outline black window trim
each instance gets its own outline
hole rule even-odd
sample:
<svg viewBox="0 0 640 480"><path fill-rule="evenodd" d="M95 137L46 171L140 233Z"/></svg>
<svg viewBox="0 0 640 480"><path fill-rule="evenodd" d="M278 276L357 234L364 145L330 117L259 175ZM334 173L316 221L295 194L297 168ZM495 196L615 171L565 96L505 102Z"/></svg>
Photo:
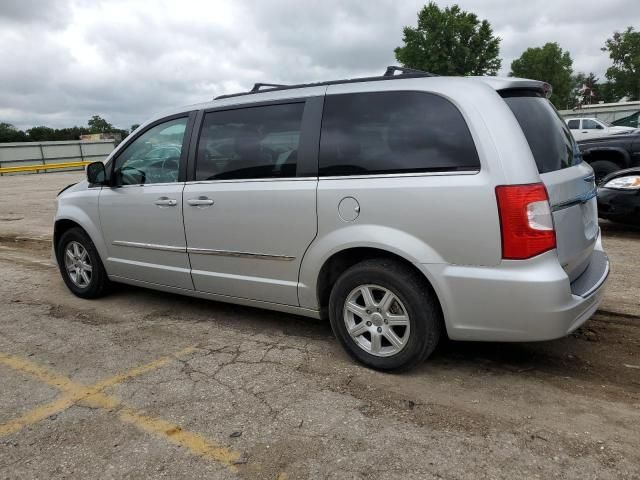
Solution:
<svg viewBox="0 0 640 480"><path fill-rule="evenodd" d="M207 108L199 111L195 121L188 159L187 182L203 183L222 182L286 181L312 177L318 178L318 159L320 132L324 95L309 96L255 102L251 102ZM208 113L260 107L292 104L303 103L304 107L300 129L300 139L298 151L298 157L295 177L264 177L233 179L203 180L196 180L196 158L205 116Z"/></svg>
<svg viewBox="0 0 640 480"><path fill-rule="evenodd" d="M116 161L128 147L140 137L153 128L163 123L174 120L184 118L188 119L184 134L180 159L179 163L178 180L170 183L184 183L186 180L187 166L187 162L189 154L188 148L189 148L197 111L193 110L170 115L156 120L149 124L141 131L134 136L126 140L126 142L119 150L116 155L109 159L106 166L109 172L109 183L108 187L113 188L120 188L124 185L114 185L115 177L114 171ZM141 186L144 184L134 184L126 186ZM151 186L156 184L147 184Z"/></svg>
<svg viewBox="0 0 640 480"><path fill-rule="evenodd" d="M332 93L325 93L323 100L335 96L374 93L389 93L394 92L427 94L437 96L443 99L452 105L460 115L463 120L470 137L478 159L478 167L455 167L450 169L436 168L431 169L427 168L423 170L414 172L394 172L371 174L329 175L318 175L319 180L329 180L379 178L410 177L437 176L468 175L476 175L480 173L482 169L482 160L473 133L469 127L467 119L456 103L446 96L440 93L426 90L406 89L395 89L391 90L373 90ZM317 166L319 171L319 151L322 120L320 126L318 142L318 161Z"/></svg>

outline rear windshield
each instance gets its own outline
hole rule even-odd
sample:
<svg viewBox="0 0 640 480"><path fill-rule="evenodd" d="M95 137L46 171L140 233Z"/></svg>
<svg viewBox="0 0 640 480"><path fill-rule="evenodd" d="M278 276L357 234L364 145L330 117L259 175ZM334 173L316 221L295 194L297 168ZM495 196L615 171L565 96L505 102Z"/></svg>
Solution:
<svg viewBox="0 0 640 480"><path fill-rule="evenodd" d="M502 92L503 98L514 114L528 142L540 173L544 173L558 170L578 164L582 161L582 156L566 124L549 101L543 96L534 92Z"/></svg>

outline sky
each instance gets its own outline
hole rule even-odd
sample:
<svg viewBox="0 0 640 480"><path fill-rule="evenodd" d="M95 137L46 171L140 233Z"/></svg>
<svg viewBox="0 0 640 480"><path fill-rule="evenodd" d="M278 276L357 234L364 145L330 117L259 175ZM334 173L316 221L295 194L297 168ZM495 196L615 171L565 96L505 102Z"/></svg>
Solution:
<svg viewBox="0 0 640 480"><path fill-rule="evenodd" d="M401 45L403 26L416 26L417 13L426 1L408 0L326 0L318 1L296 0L154 0L0 0L0 122L8 122L22 129L38 125L61 127L84 124L96 113L121 129L140 123L167 108L206 101L220 94L248 90L255 82L298 83L381 74L387 65L397 64L392 50ZM508 74L511 61L528 48L555 41L572 55L574 72L593 72L602 79L610 61L607 53L600 50L613 32L640 25L640 0L460 0L456 2L437 0L439 7L455 4L489 21L501 40L502 75Z"/></svg>

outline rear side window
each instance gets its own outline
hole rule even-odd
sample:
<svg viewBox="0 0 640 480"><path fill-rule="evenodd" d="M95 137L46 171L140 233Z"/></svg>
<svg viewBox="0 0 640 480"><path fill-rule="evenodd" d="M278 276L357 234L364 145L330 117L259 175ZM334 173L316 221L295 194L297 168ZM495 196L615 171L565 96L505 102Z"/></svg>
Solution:
<svg viewBox="0 0 640 480"><path fill-rule="evenodd" d="M578 119L568 120L568 125L569 129L576 130L580 128L580 120Z"/></svg>
<svg viewBox="0 0 640 480"><path fill-rule="evenodd" d="M304 103L289 104L262 106L212 112L205 114L198 146L196 165L196 180L275 178L288 177L296 177L297 157Z"/></svg>
<svg viewBox="0 0 640 480"><path fill-rule="evenodd" d="M558 170L578 164L582 161L582 156L568 127L550 102L543 96L534 92L502 92L503 98L515 116L526 138L540 173L544 173Z"/></svg>
<svg viewBox="0 0 640 480"><path fill-rule="evenodd" d="M461 114L453 104L440 96L419 92L377 92L333 95L325 97L320 144L319 175L326 176L402 173L442 171L475 170L480 168L479 158L469 130Z"/></svg>

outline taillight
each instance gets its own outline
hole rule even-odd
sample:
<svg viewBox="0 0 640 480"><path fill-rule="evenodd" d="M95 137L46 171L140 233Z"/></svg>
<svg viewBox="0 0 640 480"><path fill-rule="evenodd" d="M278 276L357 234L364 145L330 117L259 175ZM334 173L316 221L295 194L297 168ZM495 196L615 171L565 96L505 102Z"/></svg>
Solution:
<svg viewBox="0 0 640 480"><path fill-rule="evenodd" d="M552 216L546 189L542 183L533 184L496 186L496 193L501 227L502 249L502 259L527 259L552 249L556 247L556 240Z"/></svg>

